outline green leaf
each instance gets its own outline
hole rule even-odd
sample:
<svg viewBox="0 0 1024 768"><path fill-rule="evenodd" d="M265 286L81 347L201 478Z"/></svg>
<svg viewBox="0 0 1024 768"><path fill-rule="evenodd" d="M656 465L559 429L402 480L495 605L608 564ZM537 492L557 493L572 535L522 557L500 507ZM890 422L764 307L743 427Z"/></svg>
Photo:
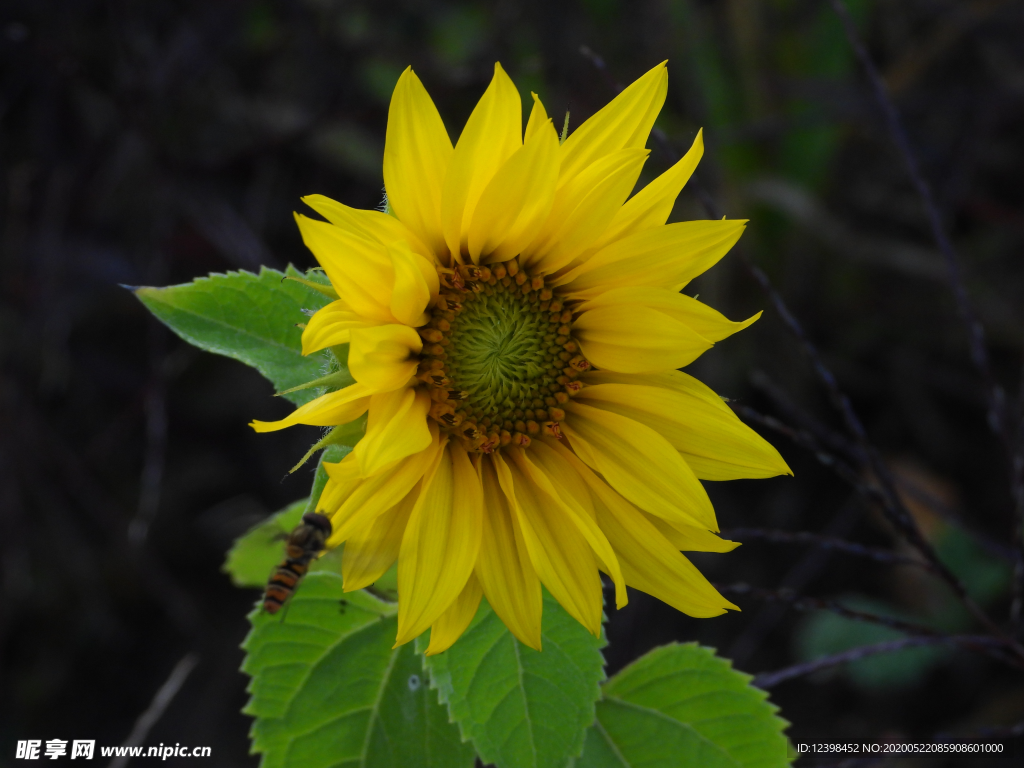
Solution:
<svg viewBox="0 0 1024 768"><path fill-rule="evenodd" d="M296 326L309 320L302 310L317 310L330 300L318 291L292 280L283 280L285 276L304 277L290 265L285 273L263 267L258 275L244 271L210 275L187 284L161 288L145 287L135 288L134 293L153 314L186 341L204 350L233 358L256 368L280 391L306 383L323 375L329 363L328 353L320 352L307 356L301 354L301 329ZM300 406L319 394L316 388L298 390L283 397Z"/></svg>
<svg viewBox="0 0 1024 768"><path fill-rule="evenodd" d="M775 715L777 708L766 700L767 693L749 685L750 676L732 669L729 661L715 655L713 650L692 643L668 645L655 649L618 673L604 685L604 698L597 704L597 720L587 733L583 756L573 764L573 768L766 768L789 765L787 741L782 732L789 724Z"/></svg>
<svg viewBox="0 0 1024 768"><path fill-rule="evenodd" d="M304 513L315 511L316 502L327 481L327 474L323 467L324 462L338 462L352 449L348 446L332 445L323 451L314 476L313 488L310 497L295 502L256 525L236 540L228 554L223 569L230 575L235 586L264 588L274 567L284 559L285 538L299 523ZM311 564L311 570L339 570L340 549L328 553Z"/></svg>
<svg viewBox="0 0 1024 768"><path fill-rule="evenodd" d="M424 658L433 683L464 736L472 740L482 760L502 768L553 768L566 765L567 760L580 753L586 728L593 722L595 702L600 695L600 681L604 679L602 648L606 641L591 635L549 595L545 594L541 653L533 650L516 640L485 601L467 631L447 652ZM425 648L426 638L418 639L419 648Z"/></svg>
<svg viewBox="0 0 1024 768"><path fill-rule="evenodd" d="M424 678L422 664L411 643L392 650L397 628L396 607L360 591L343 594L341 576L327 572L309 573L291 599L287 613L272 616L255 609L249 617L253 627L243 646L247 653L242 669L252 677L249 689L252 696L244 712L257 717L252 728L252 751L263 753L262 768L471 768L475 758L471 747L461 742L457 731Z"/></svg>

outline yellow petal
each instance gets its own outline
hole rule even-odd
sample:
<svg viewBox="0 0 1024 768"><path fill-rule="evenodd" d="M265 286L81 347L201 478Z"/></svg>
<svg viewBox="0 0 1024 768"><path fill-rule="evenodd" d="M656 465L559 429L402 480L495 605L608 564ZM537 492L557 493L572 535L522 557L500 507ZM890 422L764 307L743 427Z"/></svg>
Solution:
<svg viewBox="0 0 1024 768"><path fill-rule="evenodd" d="M561 162L559 186L571 179L597 160L620 149L645 147L650 132L665 100L667 89L667 70L663 61L632 83L611 102L586 121L568 137L561 147Z"/></svg>
<svg viewBox="0 0 1024 768"><path fill-rule="evenodd" d="M429 394L410 388L406 388L371 396L366 432L353 449L352 454L359 463L363 477L372 475L406 457L425 450L431 443L432 437L427 421L430 404Z"/></svg>
<svg viewBox="0 0 1024 768"><path fill-rule="evenodd" d="M464 584L452 589L452 584L446 584L445 605L432 604L432 592L443 580L444 558L448 545L448 535L452 520L454 485L451 455L446 444L439 461L433 466L433 471L424 475L421 489L403 537L399 557L398 579L399 597L399 625L396 646L416 637L411 632L419 623L418 619L429 611L435 619L454 599ZM425 622L419 631L424 629L432 622ZM447 443L447 438L442 437L442 443Z"/></svg>
<svg viewBox="0 0 1024 768"><path fill-rule="evenodd" d="M744 321L734 322L729 320L722 314L693 298L669 289L635 286L610 289L581 304L577 310L583 312L595 308L619 306L646 307L662 313L686 325L709 342L717 342L749 326L761 316L760 312ZM668 366L674 368L682 366Z"/></svg>
<svg viewBox="0 0 1024 768"><path fill-rule="evenodd" d="M529 647L541 651L542 594L540 581L530 561L517 518L500 486L495 467L497 456L492 454L481 461L482 482L484 497L483 533L475 573L491 607L516 638Z"/></svg>
<svg viewBox="0 0 1024 768"><path fill-rule="evenodd" d="M627 604L628 598L621 572L613 548L602 529L597 525L585 486L572 466L546 444L538 441L532 444L530 452L512 451L512 458L527 477L561 509L587 542L602 565L602 570L609 575L616 589L616 608L622 608Z"/></svg>
<svg viewBox="0 0 1024 768"><path fill-rule="evenodd" d="M677 550L724 553L736 549L742 543L723 539L717 534L701 528L682 525L675 521L671 523L661 518L641 512Z"/></svg>
<svg viewBox="0 0 1024 768"><path fill-rule="evenodd" d="M370 321L386 322L394 320L388 308L394 278L392 266L385 249L379 242L363 238L340 227L295 214L304 242L323 268L340 298L350 310Z"/></svg>
<svg viewBox="0 0 1024 768"><path fill-rule="evenodd" d="M417 235L435 254L446 255L446 249L440 223L441 190L453 150L446 130L437 110L422 84L410 67L405 70L396 85L389 109L383 168L383 174L389 205L399 220Z"/></svg>
<svg viewBox="0 0 1024 768"><path fill-rule="evenodd" d="M585 169L557 192L551 212L536 239L523 249L521 262L525 266L543 274L549 274L565 266L582 253L603 234L616 210L621 206L633 188L648 154L647 149L625 149L606 156Z"/></svg>
<svg viewBox="0 0 1024 768"><path fill-rule="evenodd" d="M480 478L461 444L450 443L433 477L428 481L414 509L402 541L398 569L399 609L397 645L407 642L420 634L437 621L459 596L473 572L480 546L483 520L483 495Z"/></svg>
<svg viewBox="0 0 1024 768"><path fill-rule="evenodd" d="M687 615L704 618L721 615L729 608L740 610L720 594L690 561L675 548L641 512L620 497L615 497L620 503L596 503L598 519L601 525L615 541L616 550L630 586L652 595Z"/></svg>
<svg viewBox="0 0 1024 768"><path fill-rule="evenodd" d="M344 591L352 591L364 588L374 583L394 564L398 557L403 535L411 513L419 494L419 487L417 484L402 500L362 526L356 528L345 542L342 560L342 570Z"/></svg>
<svg viewBox="0 0 1024 768"><path fill-rule="evenodd" d="M675 519L671 521L640 511L677 550L725 553L737 548L741 543L723 539L718 535L703 528L684 524ZM568 461L576 472L576 479L582 478L590 488L590 492L602 497L608 494L619 495L606 482L595 474L574 454L562 442L549 438L542 438L544 446L552 450ZM582 499L589 495L577 489L573 491L577 498Z"/></svg>
<svg viewBox="0 0 1024 768"><path fill-rule="evenodd" d="M457 598L452 604L437 620L431 627L430 643L425 655L429 656L440 653L448 649L465 631L476 614L483 594L479 581L475 575L471 575L465 587Z"/></svg>
<svg viewBox="0 0 1024 768"><path fill-rule="evenodd" d="M616 542L616 551L622 564L622 568L629 585L655 597L689 616L705 618L723 614L728 609L740 610L737 606L725 599L688 559L683 555L638 511L629 504L634 515L618 517L605 511L609 508L598 505L598 519Z"/></svg>
<svg viewBox="0 0 1024 768"><path fill-rule="evenodd" d="M425 323L423 311L427 303L439 293L439 281L434 262L411 249L418 240L396 219L376 211L357 211L324 198L313 202L332 213L343 224L335 225L296 215L305 242L324 267L344 306L369 321L399 321L414 325ZM382 227L379 220L371 219L369 224L353 214L375 214L392 223ZM419 309L404 309L410 302L409 288L415 284L415 304ZM349 219L357 219L354 223L338 215L337 208L346 209ZM401 255L401 261L396 265L396 253Z"/></svg>
<svg viewBox="0 0 1024 768"><path fill-rule="evenodd" d="M675 200L695 169L703 153L702 131L699 131L690 149L679 161L627 201L616 213L604 234L592 247L596 249L636 232L665 224L674 206Z"/></svg>
<svg viewBox="0 0 1024 768"><path fill-rule="evenodd" d="M515 151L493 177L484 190L474 212L468 235L468 252L474 263L504 261L517 255L534 238L550 212L554 197L558 165L558 135L548 120L544 125L538 128L523 146Z"/></svg>
<svg viewBox="0 0 1024 768"><path fill-rule="evenodd" d="M545 127L549 119L545 109L541 101L536 93L531 92L531 96L533 100L533 104L524 135L524 143L528 143L532 139L534 135Z"/></svg>
<svg viewBox="0 0 1024 768"><path fill-rule="evenodd" d="M670 370L687 365L713 346L711 342L700 335L687 325L659 311L645 307L630 305L615 305L584 311L572 326L573 334L586 358L597 367L627 373L637 373Z"/></svg>
<svg viewBox="0 0 1024 768"><path fill-rule="evenodd" d="M658 598L686 614L697 617L717 616L736 606L723 598L691 562L687 560L653 522L588 469L578 457L556 441L549 441L549 448L573 467L589 488L598 523L612 541L628 584Z"/></svg>
<svg viewBox="0 0 1024 768"><path fill-rule="evenodd" d="M297 424L320 426L332 426L346 424L354 420L366 412L370 404L371 390L364 385L356 383L343 389L323 395L299 407L284 419L274 422L253 421L249 425L258 433L276 431Z"/></svg>
<svg viewBox="0 0 1024 768"><path fill-rule="evenodd" d="M562 427L577 455L592 468L603 475L609 484L627 499L645 511L663 518L718 531L713 508L705 490L680 455L665 438L651 428L622 416L573 401L565 405L567 417Z"/></svg>
<svg viewBox="0 0 1024 768"><path fill-rule="evenodd" d="M430 320L426 309L432 297L429 285L418 265L425 260L411 252L407 243L400 240L387 245L387 251L392 262L394 274L394 285L390 303L390 310L393 316L402 323L414 327L425 325Z"/></svg>
<svg viewBox="0 0 1024 768"><path fill-rule="evenodd" d="M471 114L455 148L444 181L441 202L441 220L445 239L452 256L468 253L468 230L482 192L498 170L522 143L522 108L519 93L500 65L496 63L492 81Z"/></svg>
<svg viewBox="0 0 1024 768"><path fill-rule="evenodd" d="M365 239L371 239L385 245L398 241L406 242L412 251L423 257L430 264L437 263L436 256L413 232L394 216L375 210L355 209L322 195L315 194L302 197L302 201L312 208L333 224L348 230Z"/></svg>
<svg viewBox="0 0 1024 768"><path fill-rule="evenodd" d="M691 376L677 371L666 374L640 377L620 375L601 371L586 375L588 385L576 396L579 401L629 418L647 425L660 433L679 451L699 479L720 480L771 477L792 472L776 449L742 421L713 391Z"/></svg>
<svg viewBox="0 0 1024 768"><path fill-rule="evenodd" d="M324 462L322 465L329 478L317 502L316 510L331 518L362 481L360 475L358 462L353 461L350 452L339 462ZM337 525L333 525L331 537L328 542L330 548L337 546L342 540L337 538Z"/></svg>
<svg viewBox="0 0 1024 768"><path fill-rule="evenodd" d="M345 303L341 300L332 302L318 310L308 322L302 334L302 354L307 355L330 346L349 343L351 329L366 327L374 324L349 309Z"/></svg>
<svg viewBox="0 0 1024 768"><path fill-rule="evenodd" d="M505 462L501 454L494 454L494 462L502 489L519 522L523 538L532 563L543 584L566 610L593 634L600 635L602 612L602 587L593 552L579 534L579 530L567 517L562 506L535 483L522 469L522 447L510 451L510 461Z"/></svg>
<svg viewBox="0 0 1024 768"><path fill-rule="evenodd" d="M427 449L401 460L370 477L362 477L359 463L351 453L341 462L332 465L324 464L330 478L316 508L331 518L333 531L328 541L329 547L335 547L346 540L358 530L401 501L432 467L440 455L440 439L436 428L431 428L432 442Z"/></svg>
<svg viewBox="0 0 1024 768"><path fill-rule="evenodd" d="M348 363L350 373L356 381L364 384L374 392L385 392L405 387L416 371L418 363L415 357L422 349L422 340L415 330L405 325L390 324L351 330Z"/></svg>
<svg viewBox="0 0 1024 768"><path fill-rule="evenodd" d="M692 279L718 262L740 237L746 222L742 220L682 222L643 230L610 244L552 282L572 299L590 299L613 287L638 286L665 287L677 292Z"/></svg>

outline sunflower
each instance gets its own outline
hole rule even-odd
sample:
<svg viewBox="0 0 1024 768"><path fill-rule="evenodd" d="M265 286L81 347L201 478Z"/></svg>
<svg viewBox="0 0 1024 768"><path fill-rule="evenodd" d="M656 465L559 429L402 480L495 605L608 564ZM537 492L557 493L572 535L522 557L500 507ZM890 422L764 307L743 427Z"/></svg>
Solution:
<svg viewBox="0 0 1024 768"><path fill-rule="evenodd" d="M344 545L343 574L346 591L369 586L398 560L398 646L431 629L428 653L443 652L465 631L483 596L515 636L529 647L541 648L542 584L589 632L600 633L603 608L601 570L614 584L616 607L626 605L628 584L694 617L712 617L734 608L680 551L727 552L738 544L718 538L715 513L701 481L768 477L791 472L776 450L739 420L712 390L678 369L759 316L737 323L679 291L732 248L746 222L734 220L664 223L703 152L701 134L680 161L631 197L648 152L644 145L667 94L666 64L651 69L561 142L536 93L524 134L520 94L499 64L454 148L431 98L410 67L400 76L390 104L383 169L388 211L357 210L316 194L302 199L326 220L296 216L304 241L330 279L332 302L315 313L302 332L303 353L330 348L346 359L352 383L305 404L281 421L252 423L258 432L299 424L335 427L366 416L366 433L340 463L325 464L329 479L316 508L333 521L328 547Z"/></svg>

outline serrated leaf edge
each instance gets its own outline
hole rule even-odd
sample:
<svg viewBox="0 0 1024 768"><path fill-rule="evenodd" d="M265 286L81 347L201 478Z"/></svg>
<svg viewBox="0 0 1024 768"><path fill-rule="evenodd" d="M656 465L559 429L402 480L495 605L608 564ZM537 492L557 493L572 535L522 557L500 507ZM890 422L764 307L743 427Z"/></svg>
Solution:
<svg viewBox="0 0 1024 768"><path fill-rule="evenodd" d="M454 694L454 687L451 683L451 676L446 663L442 674L437 676L429 666L427 658L418 647L416 653L421 653L424 669L428 674L431 689L437 691L439 703L446 706L449 717L449 722L458 725L460 737L463 743L471 742L482 760L490 760L489 756L484 755L469 730L471 726L483 726L479 721L470 721L468 705L464 696L457 701L453 701L446 690L441 687L441 678L447 678L448 688ZM496 636L495 642L482 654L480 664L491 653L506 636L511 638L515 653L519 686L516 690L521 694L524 689L524 674L525 670L520 653L520 642L503 626L504 631ZM582 755L588 725L579 730L576 737L577 742L566 757L569 767ZM572 660L572 654L565 651L561 645L545 633L542 626L542 640L546 648L552 646L560 651L565 658ZM599 693L591 702L595 710L596 723L596 706L602 699L603 683L608 680L605 666L601 665L602 678L595 683ZM596 649L600 653L602 648L607 647L607 641L604 637L604 625L607 621L607 615L602 615L602 639L604 643ZM523 696L526 715L532 737L533 733L533 724L526 701L527 697ZM475 618L464 634L468 633L480 625L481 621ZM467 726L457 716L457 712L467 712ZM536 757L536 740L531 738L531 749ZM585 679L584 669L574 663L575 667ZM490 609L490 616L500 622L500 618Z"/></svg>
<svg viewBox="0 0 1024 768"><path fill-rule="evenodd" d="M141 302L143 295L157 301L161 301L157 293L170 290L209 282L213 283L218 279L225 279L237 276L249 277L259 281L265 274L280 275L282 280L288 275L287 270L283 272L262 265L258 274L247 270L228 271L223 273L214 273L196 278L191 282L162 287L148 286L133 287L132 291ZM275 341L269 341L263 338L253 336L266 345L295 352L295 347ZM237 327L229 325L217 319L201 316L204 320L236 332L245 333ZM175 333L185 340L197 346L188 335L172 327L167 326ZM289 264L290 269L295 269Z"/></svg>
<svg viewBox="0 0 1024 768"><path fill-rule="evenodd" d="M693 647L702 653L706 660L719 663L741 679L746 684L746 688L758 694L759 701L770 708L772 718L778 725L777 732L789 741L784 732L791 725L789 721L777 715L779 707L768 700L769 692L749 684L754 676L734 668L732 660L717 654L717 649L701 645L695 641L684 643L672 642L659 646L631 662L602 684L602 695L595 705L603 701L608 701L670 721L676 727L682 726L693 732L702 742L709 744L733 764L742 768L731 755L714 742L707 739L689 723L681 721L655 709L630 702L618 696L605 694L605 687L621 675L625 675L630 669L657 654L666 653L675 648ZM633 768L601 722L599 716L595 716L593 726L624 768ZM567 764L567 768L573 768L582 754L582 747L580 752L571 758Z"/></svg>

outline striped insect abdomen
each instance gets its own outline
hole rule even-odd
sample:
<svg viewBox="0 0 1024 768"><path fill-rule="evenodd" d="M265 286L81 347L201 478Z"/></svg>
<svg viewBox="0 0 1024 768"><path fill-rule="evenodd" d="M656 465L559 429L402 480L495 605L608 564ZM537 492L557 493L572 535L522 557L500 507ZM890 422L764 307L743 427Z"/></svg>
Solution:
<svg viewBox="0 0 1024 768"><path fill-rule="evenodd" d="M303 522L292 531L287 540L285 560L277 566L267 584L262 609L271 614L276 613L294 592L299 582L307 572L310 561L322 550L331 531L330 521L324 516L314 513L307 513L303 518Z"/></svg>
<svg viewBox="0 0 1024 768"><path fill-rule="evenodd" d="M309 556L301 559L288 558L279 565L270 579L266 591L263 608L270 613L275 613L294 591L298 583L308 570Z"/></svg>

